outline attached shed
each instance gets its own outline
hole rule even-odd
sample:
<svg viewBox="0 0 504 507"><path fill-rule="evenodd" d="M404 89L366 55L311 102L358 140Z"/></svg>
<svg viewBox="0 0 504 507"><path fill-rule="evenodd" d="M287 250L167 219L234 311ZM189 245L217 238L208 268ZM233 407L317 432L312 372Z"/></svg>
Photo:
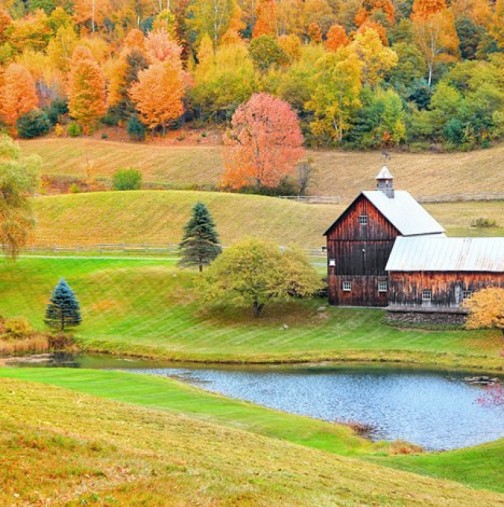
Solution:
<svg viewBox="0 0 504 507"><path fill-rule="evenodd" d="M329 303L335 305L370 306L388 306L388 279L386 265L397 237L402 236L444 236L444 228L406 191L395 191L393 187L393 178L387 167L383 167L377 177L377 191L362 191L325 233L327 241Z"/></svg>
<svg viewBox="0 0 504 507"><path fill-rule="evenodd" d="M386 266L389 277L389 290L388 295L390 307L404 307L430 309L460 308L462 301L476 291L486 287L504 287L504 238L458 238L436 237L398 237L395 243Z"/></svg>

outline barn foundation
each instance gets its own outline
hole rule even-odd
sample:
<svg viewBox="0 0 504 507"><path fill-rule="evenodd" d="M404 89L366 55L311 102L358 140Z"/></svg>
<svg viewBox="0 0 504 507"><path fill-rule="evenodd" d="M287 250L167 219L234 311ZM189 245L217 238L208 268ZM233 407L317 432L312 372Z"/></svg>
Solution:
<svg viewBox="0 0 504 507"><path fill-rule="evenodd" d="M441 325L460 326L464 325L467 316L467 312L461 309L455 308L432 308L428 309L422 308L389 306L385 308L387 312L385 319L387 323L401 326L402 325L419 326Z"/></svg>

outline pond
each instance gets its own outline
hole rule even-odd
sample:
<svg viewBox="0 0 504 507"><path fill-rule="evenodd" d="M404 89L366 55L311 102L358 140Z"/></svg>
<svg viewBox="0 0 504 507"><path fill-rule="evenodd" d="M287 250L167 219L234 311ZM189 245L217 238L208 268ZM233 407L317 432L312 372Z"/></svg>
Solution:
<svg viewBox="0 0 504 507"><path fill-rule="evenodd" d="M300 366L232 366L186 365L140 360L117 359L109 356L81 356L67 359L66 365L76 367L119 369L141 373L172 377L207 390L287 412L304 415L332 422L357 422L372 426L370 437L374 440L406 440L430 450L454 449L478 444L504 437L504 410L500 407L482 407L477 401L483 393L483 387L468 384L464 379L468 375L460 372L440 372L384 366L334 366L322 365Z"/></svg>

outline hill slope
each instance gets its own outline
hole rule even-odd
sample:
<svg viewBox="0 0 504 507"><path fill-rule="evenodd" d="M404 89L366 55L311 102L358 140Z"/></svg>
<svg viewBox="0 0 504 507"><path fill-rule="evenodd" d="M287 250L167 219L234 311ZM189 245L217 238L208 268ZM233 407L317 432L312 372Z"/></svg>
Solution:
<svg viewBox="0 0 504 507"><path fill-rule="evenodd" d="M333 455L234 429L226 428L179 414L165 413L124 405L61 389L4 379L0 391L2 408L0 447L2 458L9 464L0 468L0 502L7 505L48 504L54 505L113 504L144 505L378 505L493 506L504 505L503 495L473 490L455 483L417 476Z"/></svg>
<svg viewBox="0 0 504 507"><path fill-rule="evenodd" d="M47 174L69 174L84 177L91 166L95 175L110 178L117 168L134 167L142 171L145 181L167 183L176 188L190 188L192 184L210 186L218 183L222 170L222 146L165 146L146 144L123 143L90 139L55 139L48 138L20 142L26 154L36 153L41 155L43 160L43 172ZM407 190L415 196L429 196L447 194L459 194L504 193L504 144L491 149L463 153L425 154L394 153L389 163L398 188ZM308 151L317 165L310 191L311 195L325 195L351 198L363 189L374 187L374 178L384 161L380 152L344 152L342 151Z"/></svg>
<svg viewBox="0 0 504 507"><path fill-rule="evenodd" d="M199 200L207 204L214 218L223 244L228 245L244 236L252 235L273 240L281 245L296 244L302 247L319 249L325 243L324 232L344 209L344 205L310 205L269 197L249 195L185 191L138 191L134 192L110 192L42 197L33 200L37 221L35 244L43 245L73 246L118 243L161 245L180 243L183 227L189 218L192 206ZM431 204L425 206L451 235L504 235L504 205L500 202L465 202L461 203ZM471 222L479 216L495 219L499 227L486 229L470 229Z"/></svg>

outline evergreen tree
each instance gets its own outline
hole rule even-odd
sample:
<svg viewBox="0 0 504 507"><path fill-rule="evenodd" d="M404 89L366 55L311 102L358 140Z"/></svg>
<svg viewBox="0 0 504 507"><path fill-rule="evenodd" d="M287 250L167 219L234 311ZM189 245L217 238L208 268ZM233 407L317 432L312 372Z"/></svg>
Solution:
<svg viewBox="0 0 504 507"><path fill-rule="evenodd" d="M132 115L128 121L127 127L127 131L129 136L131 140L137 141L141 141L145 140L145 127L139 119L137 115Z"/></svg>
<svg viewBox="0 0 504 507"><path fill-rule="evenodd" d="M191 218L184 228L184 235L182 241L179 246L181 253L181 258L178 265L185 266L198 266L201 273L204 266L209 265L222 251L217 233L215 229L215 225L207 208L203 203L199 202L193 208Z"/></svg>
<svg viewBox="0 0 504 507"><path fill-rule="evenodd" d="M48 326L60 331L65 331L66 328L78 326L82 321L80 313L80 307L74 293L63 277L54 289L49 303L46 309L46 315L44 321Z"/></svg>

